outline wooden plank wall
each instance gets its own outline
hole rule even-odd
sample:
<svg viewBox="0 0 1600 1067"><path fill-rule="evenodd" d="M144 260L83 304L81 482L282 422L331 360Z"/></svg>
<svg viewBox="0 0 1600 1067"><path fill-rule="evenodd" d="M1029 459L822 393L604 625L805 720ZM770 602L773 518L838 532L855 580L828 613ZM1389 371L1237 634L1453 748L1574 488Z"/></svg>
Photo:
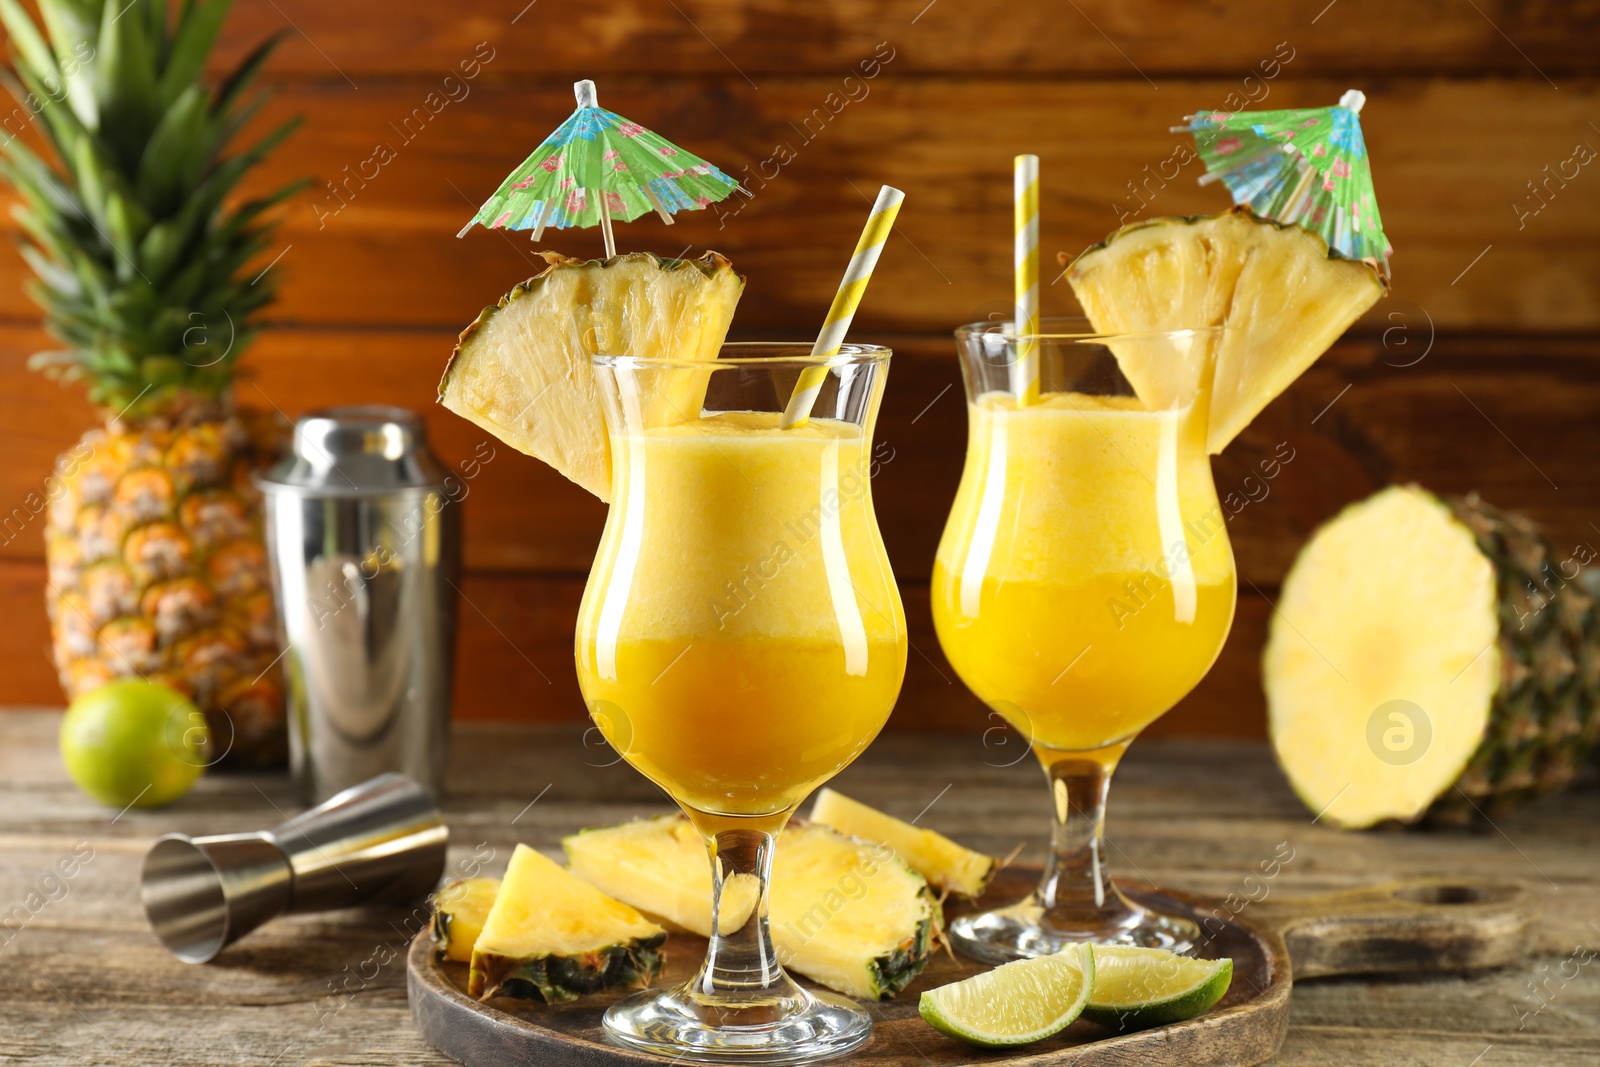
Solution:
<svg viewBox="0 0 1600 1067"><path fill-rule="evenodd" d="M671 254L713 246L749 275L735 335L805 337L814 331L872 193L884 181L907 190L907 202L854 334L898 349L879 434L894 450L876 489L885 535L904 587L915 649L894 728L980 730L988 724L939 653L927 612L926 577L960 465L964 425L950 329L1006 308L1009 290L1009 165L1015 152L1038 152L1044 172L1043 249L1078 251L1127 218L1220 209L1219 191L1199 189L1169 127L1197 108L1326 105L1354 85L1370 98L1363 118L1394 254L1394 294L1216 461L1220 491L1256 494L1230 526L1242 572L1240 615L1223 657L1202 687L1154 730L1238 736L1263 731L1257 663L1278 582L1306 534L1343 505L1397 479L1485 497L1541 518L1563 548L1600 538L1600 171L1572 162L1600 147L1600 4L1365 0L1077 0L892 0L471 0L445 5L409 0L239 0L219 65L271 31L290 34L271 71L276 95L262 121L302 112L307 124L260 178L263 184L309 173L323 184L288 210L273 266L285 283L273 330L253 351L240 399L293 415L318 405L367 399L424 408L439 451L453 462L471 456L484 435L430 403L455 332L533 266L527 241L483 232L453 237L479 200L572 108L571 81L596 78L604 102L743 177L757 195L742 207L682 216L669 231L652 218L619 228L619 244ZM503 448L470 484L458 712L463 718L573 719L583 714L569 659L574 611L603 517L603 506L539 464ZM24 371L24 357L42 341L14 253L0 257L0 504L22 500L93 415L76 395ZM57 701L46 652L41 536L36 523L0 543L0 704ZM1269 484L1245 479L1283 441L1296 456ZM564 232L547 243L571 254L596 254L598 235ZM1065 286L1045 290L1046 311L1071 311Z"/></svg>

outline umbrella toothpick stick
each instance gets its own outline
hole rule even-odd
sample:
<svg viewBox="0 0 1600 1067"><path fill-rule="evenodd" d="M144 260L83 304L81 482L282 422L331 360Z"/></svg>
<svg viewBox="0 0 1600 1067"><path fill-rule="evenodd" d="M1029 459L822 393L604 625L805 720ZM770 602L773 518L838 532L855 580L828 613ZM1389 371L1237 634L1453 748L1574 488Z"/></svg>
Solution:
<svg viewBox="0 0 1600 1067"><path fill-rule="evenodd" d="M611 218L606 201L606 194L602 192L598 198L599 218L607 259L617 256L611 222Z"/></svg>
<svg viewBox="0 0 1600 1067"><path fill-rule="evenodd" d="M643 187L644 194L664 224L669 226L674 224L674 220L671 214L667 211L654 191L648 185Z"/></svg>
<svg viewBox="0 0 1600 1067"><path fill-rule="evenodd" d="M904 198L902 191L886 185L881 189L828 313L824 324L811 352L812 357L831 356L839 352L860 301ZM806 423L827 375L827 365L810 365L802 371L781 418L780 426L785 429Z"/></svg>

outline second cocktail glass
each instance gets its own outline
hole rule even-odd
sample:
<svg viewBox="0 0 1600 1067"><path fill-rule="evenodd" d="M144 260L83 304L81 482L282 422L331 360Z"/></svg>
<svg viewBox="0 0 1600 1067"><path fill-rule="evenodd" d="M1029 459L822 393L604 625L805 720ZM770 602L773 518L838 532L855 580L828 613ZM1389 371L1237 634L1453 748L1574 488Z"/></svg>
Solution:
<svg viewBox="0 0 1600 1067"><path fill-rule="evenodd" d="M575 647L580 684L594 720L616 751L673 797L705 838L711 856L713 900L710 946L701 971L686 986L637 994L613 1005L604 1019L610 1037L625 1046L679 1058L781 1063L822 1058L855 1048L871 1034L871 1016L847 998L803 989L786 976L776 957L767 926L767 886L777 834L804 797L854 760L880 731L898 695L906 665L907 639L902 607L876 522L870 491L872 432L890 355L886 348L849 345L833 356L809 357L810 345L734 344L713 362L603 356L594 358L610 436L614 483L609 517L580 608ZM780 416L802 371L815 366L827 371L809 423L782 430Z"/></svg>
<svg viewBox="0 0 1600 1067"><path fill-rule="evenodd" d="M1187 694L1210 669L1230 629L1237 592L1233 557L1211 475L1206 443L1211 371L1221 328L1096 337L1081 320L1045 320L1041 334L1018 336L1005 324L970 324L957 332L968 401L969 441L963 477L938 550L932 584L932 611L941 647L967 686L1025 737L1045 770L1053 796L1054 830L1047 870L1033 897L1015 906L958 919L950 929L957 947L978 958L996 962L1054 953L1074 941L1187 949L1199 933L1192 922L1145 908L1124 896L1107 874L1101 835L1106 796L1113 770L1135 736ZM1037 358L1036 389L1019 398L1018 355Z"/></svg>

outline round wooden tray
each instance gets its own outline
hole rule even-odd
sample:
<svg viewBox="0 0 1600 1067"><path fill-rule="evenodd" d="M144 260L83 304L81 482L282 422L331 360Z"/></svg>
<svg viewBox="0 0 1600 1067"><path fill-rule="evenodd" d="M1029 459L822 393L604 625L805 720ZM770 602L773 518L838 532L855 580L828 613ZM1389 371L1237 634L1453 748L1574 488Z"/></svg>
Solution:
<svg viewBox="0 0 1600 1067"><path fill-rule="evenodd" d="M1055 1037L1009 1054L975 1049L945 1037L928 1027L916 1011L920 992L979 973L986 965L941 951L912 985L892 1000L868 1005L877 1021L871 1040L844 1061L864 1067L950 1067L972 1063L1046 1065L1148 1064L1152 1067L1244 1067L1265 1061L1278 1049L1288 1026L1292 963L1301 976L1472 968L1507 964L1521 956L1538 911L1532 895L1515 886L1462 886L1433 882L1408 882L1315 898L1262 900L1228 920L1216 903L1172 891L1124 886L1130 897L1205 924L1216 935L1196 954L1234 959L1233 985L1219 1004L1198 1018L1141 1033L1116 1035L1082 1019ZM500 998L481 1003L466 994L467 966L439 960L425 931L412 943L408 956L408 990L413 1016L421 1033L440 1051L469 1067L545 1067L556 1064L590 1067L656 1067L669 1061L608 1044L600 1023L604 1010L627 990L596 994L562 1006ZM672 933L660 985L686 982L704 957L705 940ZM993 907L1023 898L1038 881L1039 871L1015 867L1001 872L974 909Z"/></svg>

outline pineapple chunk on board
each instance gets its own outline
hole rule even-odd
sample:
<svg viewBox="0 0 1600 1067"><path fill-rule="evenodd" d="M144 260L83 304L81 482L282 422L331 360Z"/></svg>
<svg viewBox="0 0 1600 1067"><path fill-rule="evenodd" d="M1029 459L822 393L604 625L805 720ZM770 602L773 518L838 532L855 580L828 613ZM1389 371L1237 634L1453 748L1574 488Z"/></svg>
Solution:
<svg viewBox="0 0 1600 1067"><path fill-rule="evenodd" d="M903 860L936 888L970 898L980 896L999 866L997 859L966 848L932 830L911 825L825 787L816 794L811 811L811 821L831 827L848 836L887 844Z"/></svg>
<svg viewBox="0 0 1600 1067"><path fill-rule="evenodd" d="M573 1000L585 993L613 987L645 987L661 970L666 932L643 917L635 908L612 898L537 851L518 844L472 951L468 993L483 1000L495 996L531 997L555 1003Z"/></svg>
<svg viewBox="0 0 1600 1067"><path fill-rule="evenodd" d="M849 839L826 827L792 822L778 838L769 901L769 922L775 949L784 966L831 989L866 1000L892 997L919 974L932 954L941 911L925 880L885 847ZM706 848L698 831L681 816L664 816L581 832L562 841L573 873L637 908L705 937L711 927L711 881ZM746 917L752 900L740 895L739 919Z"/></svg>
<svg viewBox="0 0 1600 1067"><path fill-rule="evenodd" d="M500 878L480 877L450 883L434 895L430 934L441 956L447 960L470 963L474 947L500 887Z"/></svg>

